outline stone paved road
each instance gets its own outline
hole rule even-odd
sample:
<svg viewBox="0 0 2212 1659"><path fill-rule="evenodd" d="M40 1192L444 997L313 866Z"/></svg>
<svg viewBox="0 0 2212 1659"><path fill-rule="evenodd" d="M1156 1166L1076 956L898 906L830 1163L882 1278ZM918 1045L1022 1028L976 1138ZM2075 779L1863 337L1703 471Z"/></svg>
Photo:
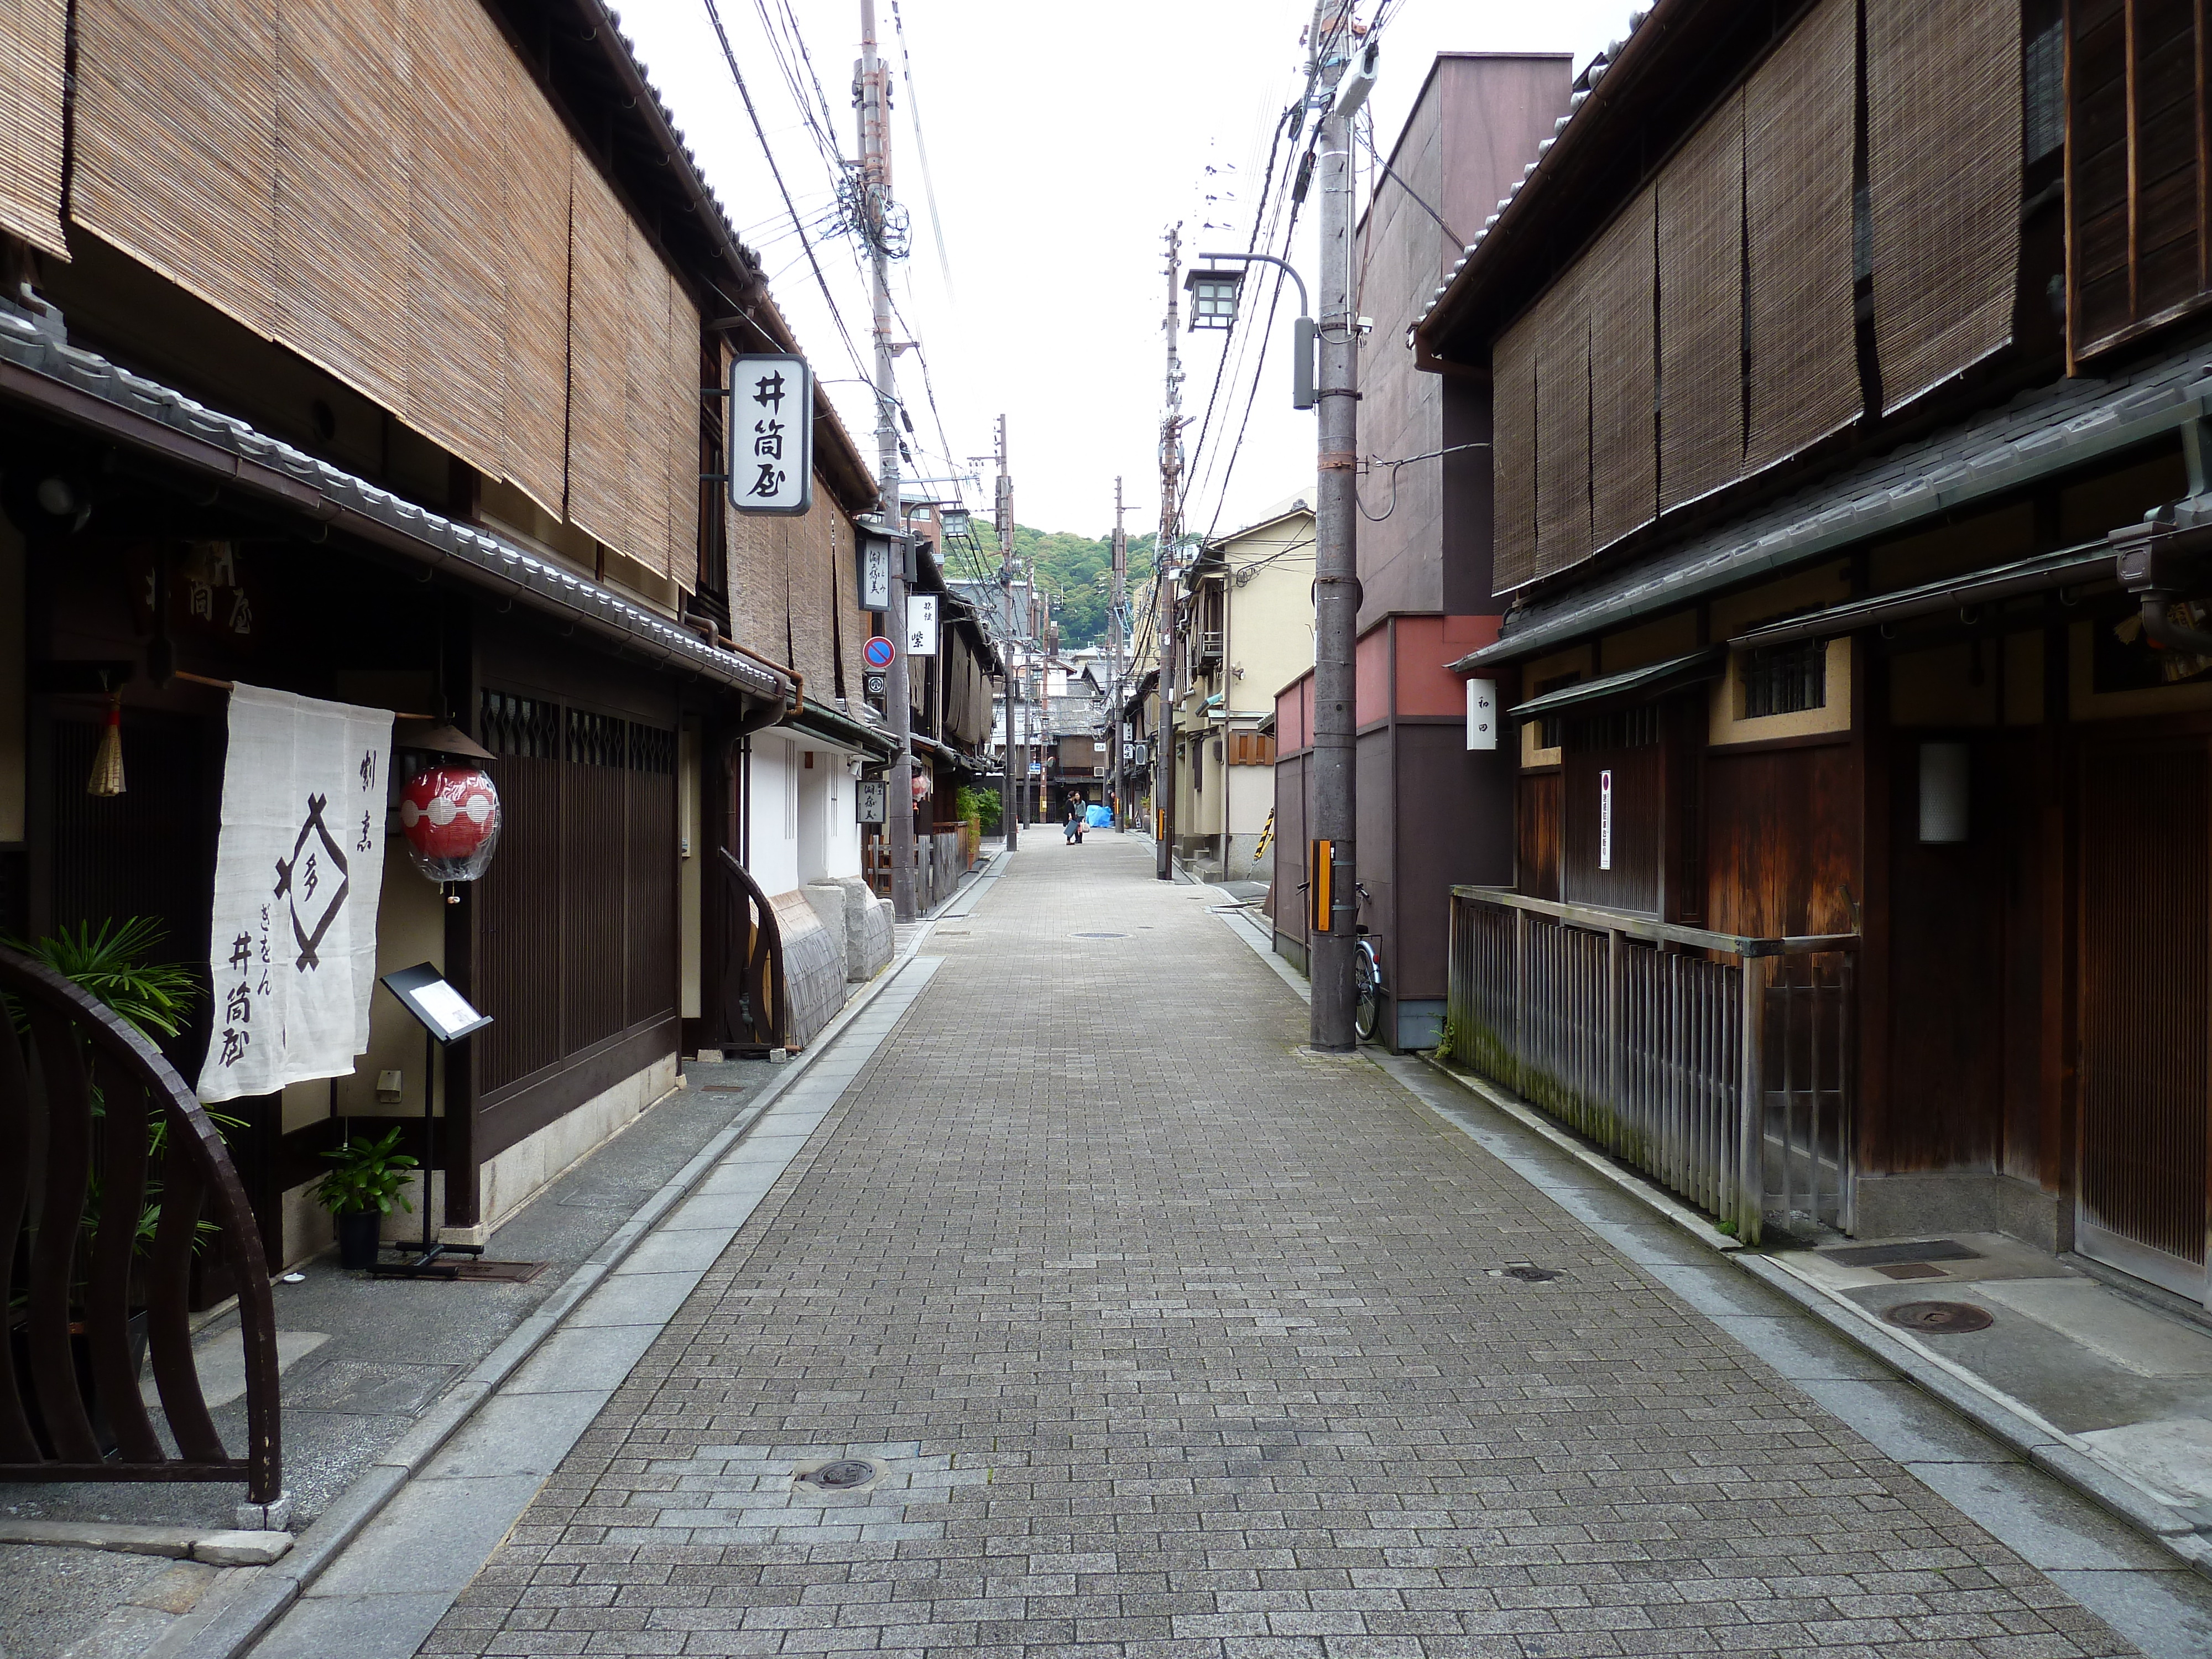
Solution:
<svg viewBox="0 0 2212 1659"><path fill-rule="evenodd" d="M933 935L945 966L422 1651L430 1655L921 1653L1224 1659L1619 1655L2076 1656L2130 1651L2034 1571L1365 1062L1302 1059L1304 1008L1190 889L1152 882L1147 850L1103 835L1078 850L1039 839L975 911ZM832 1456L876 1460L867 1487L809 1496L793 1470Z"/></svg>

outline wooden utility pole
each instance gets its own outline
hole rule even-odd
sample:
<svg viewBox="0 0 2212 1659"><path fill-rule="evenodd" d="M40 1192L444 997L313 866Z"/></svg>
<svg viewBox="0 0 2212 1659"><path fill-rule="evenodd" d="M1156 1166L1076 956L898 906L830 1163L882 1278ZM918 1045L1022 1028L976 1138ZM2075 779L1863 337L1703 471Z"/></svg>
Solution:
<svg viewBox="0 0 2212 1659"><path fill-rule="evenodd" d="M1161 504L1155 549L1156 583L1155 626L1158 635L1159 717L1154 737L1157 753L1155 776L1156 877L1162 881L1172 881L1176 773L1174 736L1177 648L1173 568L1177 534L1182 454L1180 412L1182 374L1178 359L1180 224L1167 231L1165 408L1160 439Z"/></svg>
<svg viewBox="0 0 2212 1659"><path fill-rule="evenodd" d="M1112 567L1109 595L1109 627L1112 696L1109 731L1109 772L1112 786L1114 823L1117 829L1126 828L1127 810L1122 763L1124 750L1121 738L1122 702L1124 687L1125 627L1123 616L1127 568L1126 534L1123 526L1122 478L1116 477L1115 496L1115 520L1112 539Z"/></svg>
<svg viewBox="0 0 2212 1659"><path fill-rule="evenodd" d="M1001 795L1002 832L1006 851L1017 850L1019 808L1015 766L1018 754L1022 752L1016 738L1018 669L1014 653L1015 628L1013 556L1012 483L1007 473L1007 444L1006 416L998 418L994 444L995 465L994 524L1001 557L1002 645L1006 656L1002 684L1005 716ZM1021 777L1025 784L1027 762L1024 759Z"/></svg>
<svg viewBox="0 0 2212 1659"><path fill-rule="evenodd" d="M875 0L861 0L862 53L858 91L865 233L871 245L879 489L878 518L892 538L886 630L896 648L886 677L886 709L897 744L890 769L885 816L891 866L891 894L896 920L907 923L919 919L915 894L913 760L908 645L908 590L909 551L902 508L891 308L888 275L893 205L890 156L890 70L877 52Z"/></svg>
<svg viewBox="0 0 2212 1659"><path fill-rule="evenodd" d="M1355 730L1357 604L1356 525L1353 515L1356 462L1358 320L1352 282L1353 174L1351 161L1352 115L1340 110L1336 90L1357 46L1349 0L1319 0L1311 29L1313 88L1322 113L1316 140L1321 210L1319 236L1318 473L1316 495L1315 702L1308 788L1309 881L1316 898L1310 936L1310 1044L1318 1052L1349 1052L1357 1045L1353 979L1357 911Z"/></svg>

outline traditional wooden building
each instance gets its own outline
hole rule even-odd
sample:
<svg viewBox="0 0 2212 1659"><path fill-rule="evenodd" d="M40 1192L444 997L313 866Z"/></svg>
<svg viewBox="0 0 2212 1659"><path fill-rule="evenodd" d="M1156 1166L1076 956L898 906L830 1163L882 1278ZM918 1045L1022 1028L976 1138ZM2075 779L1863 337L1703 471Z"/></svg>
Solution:
<svg viewBox="0 0 2212 1659"><path fill-rule="evenodd" d="M2087 1255L2197 1300L2205 1298L2212 986L2203 926L2212 763L2212 585L2201 566L2212 352L2201 10L2131 0L1827 0L1781 8L1663 0L1580 81L1571 112L1488 220L1415 331L1425 365L1486 391L1495 444L1486 579L1511 604L1499 641L1458 659L1518 726L1512 884L1454 899L1453 1049L1744 1228L1827 1226L1875 1236L1990 1227Z"/></svg>
<svg viewBox="0 0 2212 1659"><path fill-rule="evenodd" d="M377 938L380 967L431 961L495 1021L426 1078L419 1035L381 993L357 1074L234 1105L246 1126L231 1137L273 1260L293 1258L327 1237L304 1191L346 1119L416 1123L428 1087L441 1120L436 1219L465 1237L495 1221L672 1086L679 1046L773 1033L795 998L755 971L763 913L728 890L771 780L753 763L795 720L855 757L884 746L839 701L860 699L852 519L874 507L875 483L825 404L813 409L817 505L805 519L735 521L725 507L719 386L732 351L797 349L762 280L599 0L304 0L276 8L139 0L31 0L0 17L0 927L32 934L137 915L159 919L175 958L205 962L228 683L246 682L398 713L398 748L449 722L489 751L506 829L487 876L442 895L392 848ZM100 721L119 694L125 793L86 793ZM172 1055L192 1076L210 1034L205 1006Z"/></svg>

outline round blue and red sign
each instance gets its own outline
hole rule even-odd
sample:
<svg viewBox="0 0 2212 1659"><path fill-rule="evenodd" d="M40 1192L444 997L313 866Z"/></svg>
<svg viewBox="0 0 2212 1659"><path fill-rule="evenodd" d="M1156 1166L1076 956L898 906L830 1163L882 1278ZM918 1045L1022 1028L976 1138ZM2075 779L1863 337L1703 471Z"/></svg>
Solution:
<svg viewBox="0 0 2212 1659"><path fill-rule="evenodd" d="M883 636L872 636L864 646L864 659L868 667L878 670L888 669L895 658L895 647L891 641Z"/></svg>

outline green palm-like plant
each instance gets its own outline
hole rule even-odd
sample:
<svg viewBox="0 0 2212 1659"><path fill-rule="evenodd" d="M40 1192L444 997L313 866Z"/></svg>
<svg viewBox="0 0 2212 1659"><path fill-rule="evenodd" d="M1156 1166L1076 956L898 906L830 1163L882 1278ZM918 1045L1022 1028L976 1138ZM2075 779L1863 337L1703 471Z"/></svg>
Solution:
<svg viewBox="0 0 2212 1659"><path fill-rule="evenodd" d="M192 968L182 963L156 963L147 959L167 935L155 918L136 916L83 924L73 932L65 926L49 936L32 942L9 938L8 945L33 957L102 1002L154 1042L180 1033L199 991Z"/></svg>
<svg viewBox="0 0 2212 1659"><path fill-rule="evenodd" d="M323 1154L338 1165L324 1176L315 1189L315 1197L335 1215L356 1214L373 1211L389 1215L394 1202L411 1213L412 1203L403 1194L419 1164L414 1157L395 1150L402 1131L397 1126L380 1137L364 1136Z"/></svg>

